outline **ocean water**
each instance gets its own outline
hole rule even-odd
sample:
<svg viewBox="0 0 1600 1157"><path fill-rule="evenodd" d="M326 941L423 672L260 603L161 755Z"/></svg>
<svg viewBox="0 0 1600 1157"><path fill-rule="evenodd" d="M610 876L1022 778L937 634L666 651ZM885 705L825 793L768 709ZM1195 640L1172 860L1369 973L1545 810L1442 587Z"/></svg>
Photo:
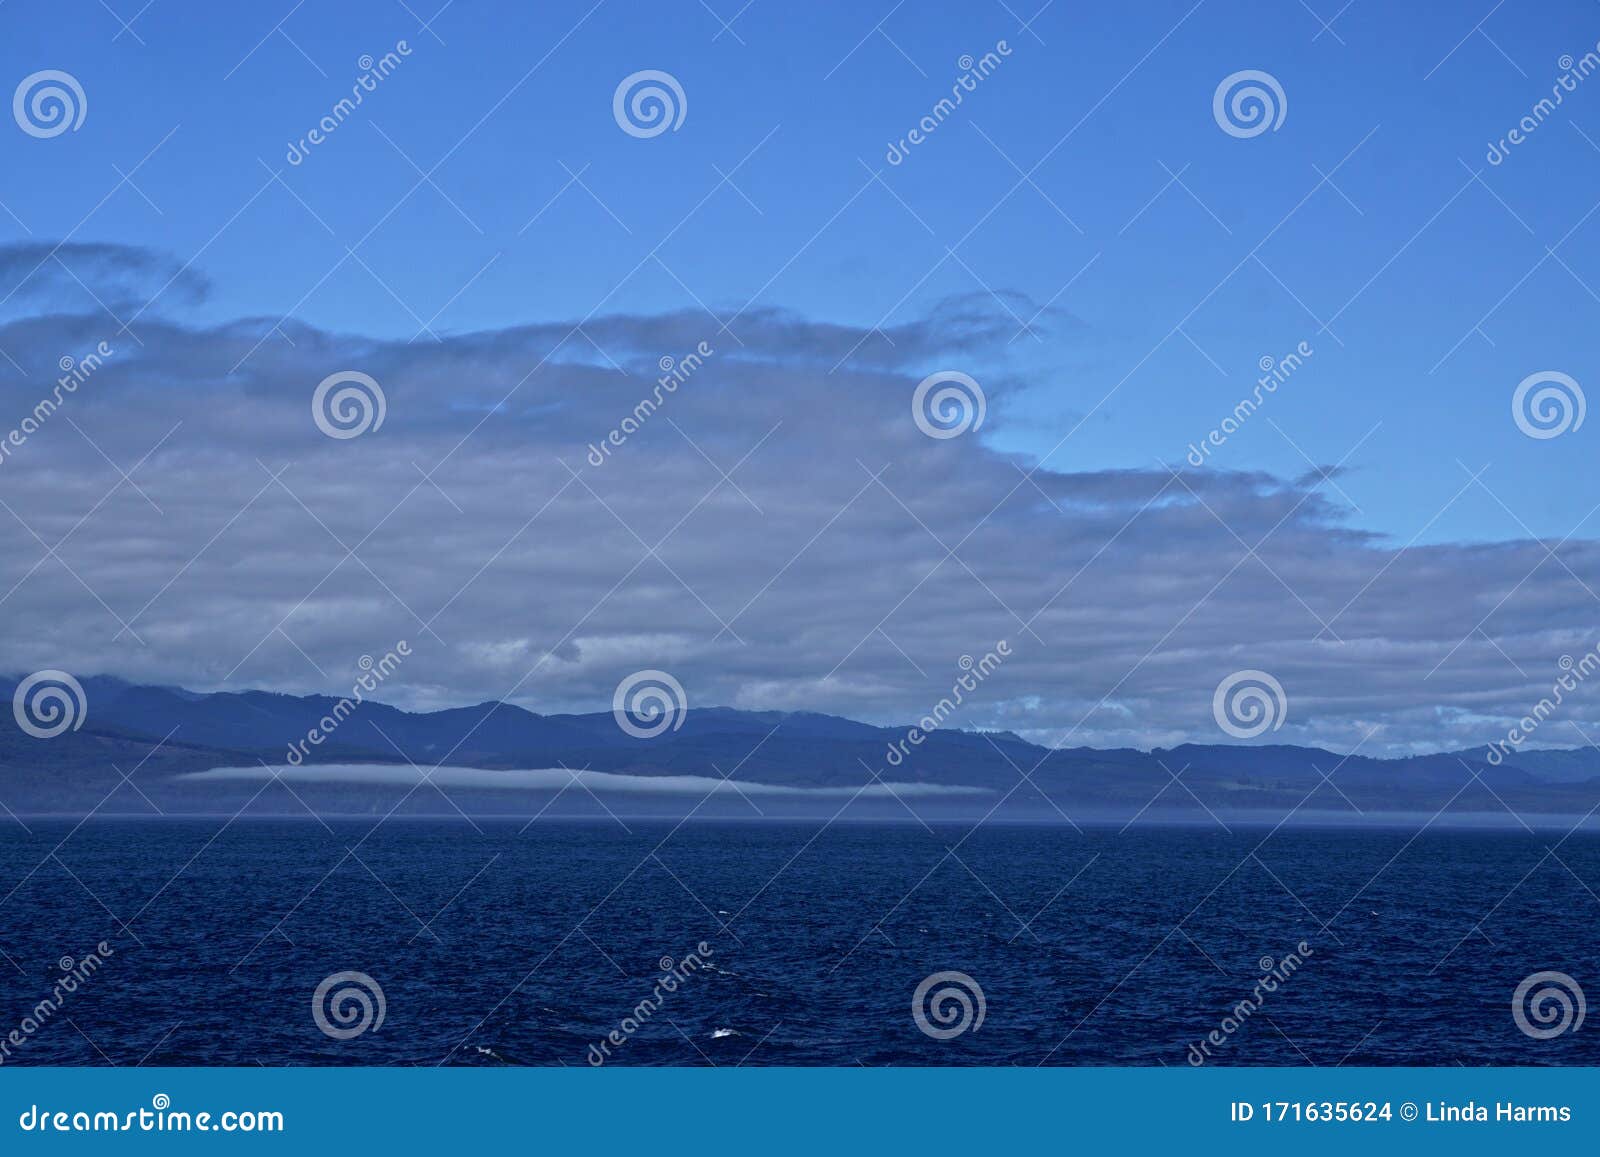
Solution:
<svg viewBox="0 0 1600 1157"><path fill-rule="evenodd" d="M752 1065L1188 1065L1192 1046L1217 1031L1207 1064L1600 1064L1600 1019L1541 1040L1520 1029L1511 999L1524 977L1553 969L1600 996L1600 838L1448 831L1074 830L1069 827L620 822L306 821L39 822L0 844L0 1039L13 1030L4 1064L551 1064ZM919 1028L912 998L925 978L952 971L971 977L967 1030L940 1040ZM313 997L324 978L354 971L372 979L370 1024L339 1040L320 1028ZM37 1005L103 941L112 953L41 1019ZM1226 1032L1224 1023L1270 967L1286 977ZM951 999L937 1005L960 1028L960 1004ZM686 978L660 989L664 963Z"/></svg>

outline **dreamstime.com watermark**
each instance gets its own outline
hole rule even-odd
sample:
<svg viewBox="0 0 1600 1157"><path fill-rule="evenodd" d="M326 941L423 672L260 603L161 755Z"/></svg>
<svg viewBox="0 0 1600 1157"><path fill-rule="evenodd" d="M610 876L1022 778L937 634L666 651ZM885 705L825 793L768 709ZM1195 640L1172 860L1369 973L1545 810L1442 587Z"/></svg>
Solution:
<svg viewBox="0 0 1600 1157"><path fill-rule="evenodd" d="M1302 941L1279 961L1264 955L1258 963L1261 975L1249 996L1237 1003L1222 1019L1217 1029L1213 1029L1202 1041L1190 1045L1187 1054L1188 1063L1194 1067L1201 1067L1213 1054L1213 1049L1224 1047L1249 1018L1264 1007L1267 996L1273 994L1315 953L1306 941Z"/></svg>
<svg viewBox="0 0 1600 1157"><path fill-rule="evenodd" d="M351 87L351 95L337 101L309 132L298 140L289 143L285 158L291 166L298 166L306 160L312 149L324 142L352 115L368 94L375 92L380 84L397 70L404 59L411 55L412 50L405 39L397 40L393 49L375 60L370 54L361 56L357 62L361 72Z"/></svg>
<svg viewBox="0 0 1600 1157"><path fill-rule="evenodd" d="M893 767L899 767L911 753L911 747L919 746L962 706L968 694L972 693L1012 655L1009 640L1001 639L992 649L976 661L969 655L962 655L958 664L963 673L954 681L949 694L939 700L932 710L907 731L903 737L890 743L886 750L886 762Z"/></svg>
<svg viewBox="0 0 1600 1157"><path fill-rule="evenodd" d="M676 961L664 955L658 963L662 974L656 981L651 993L639 1002L601 1042L589 1046L586 1058L591 1067L599 1067L611 1058L614 1049L619 1049L664 1006L667 997L675 993L697 973L710 966L706 958L714 954L713 947L701 940L689 954Z"/></svg>
<svg viewBox="0 0 1600 1157"><path fill-rule="evenodd" d="M586 458L590 465L597 468L603 465L615 449L624 445L628 438L642 428L645 423L681 385L688 381L715 352L708 342L701 341L691 352L675 359L669 355L662 357L657 364L661 373L651 394L641 399L630 413L598 443L590 443Z"/></svg>
<svg viewBox="0 0 1600 1157"><path fill-rule="evenodd" d="M76 958L65 956L58 962L61 974L55 981L50 994L38 1002L7 1035L0 1043L0 1066L12 1059L14 1050L20 1050L62 1009L68 998L93 976L114 952L108 942L102 941L95 945L95 950Z"/></svg>
<svg viewBox="0 0 1600 1157"><path fill-rule="evenodd" d="M1193 466L1201 467L1215 448L1220 448L1314 353L1313 346L1302 340L1293 350L1276 360L1268 354L1259 359L1258 366L1262 373L1250 395L1240 399L1230 414L1197 443L1192 441L1187 448L1186 460Z"/></svg>
<svg viewBox="0 0 1600 1157"><path fill-rule="evenodd" d="M994 49L975 59L970 53L962 56L956 61L961 72L951 87L949 97L941 97L904 137L889 143L884 157L891 166L898 166L908 158L912 149L925 141L948 119L963 102L965 95L976 91L982 81L988 78L1013 51L1005 39L996 42Z"/></svg>
<svg viewBox="0 0 1600 1157"><path fill-rule="evenodd" d="M0 441L0 465L4 462L27 442L81 385L91 377L114 352L107 342L101 340L91 352L78 359L65 355L57 362L62 373L49 394L39 399L29 414Z"/></svg>
<svg viewBox="0 0 1600 1157"><path fill-rule="evenodd" d="M171 1097L158 1092L151 1100L151 1107L122 1112L103 1110L53 1110L33 1104L19 1115L18 1126L24 1132L152 1132L165 1133L188 1132L285 1132L284 1113L274 1110L225 1110L220 1113L171 1110Z"/></svg>
<svg viewBox="0 0 1600 1157"><path fill-rule="evenodd" d="M1541 698L1526 715L1508 730L1504 739L1497 739L1488 745L1487 762L1498 767L1536 732L1542 725L1563 703L1567 694L1574 691L1600 668L1600 644L1575 660L1569 655L1562 655L1557 664L1562 672L1552 685L1549 694Z"/></svg>
<svg viewBox="0 0 1600 1157"><path fill-rule="evenodd" d="M1576 60L1569 54L1561 56L1557 62L1562 73L1551 86L1551 96L1542 98L1500 139L1489 143L1485 158L1490 165L1497 166L1505 161L1513 148L1525 142L1563 103L1566 95L1574 93L1581 83L1600 68L1600 43Z"/></svg>
<svg viewBox="0 0 1600 1157"><path fill-rule="evenodd" d="M286 759L291 765L299 766L309 753L309 748L321 745L365 699L366 694L372 692L388 678L412 652L408 640L400 640L393 649L375 662L370 655L363 655L357 663L363 673L353 683L350 693L338 701L330 712L322 717L307 733L305 738L289 745Z"/></svg>

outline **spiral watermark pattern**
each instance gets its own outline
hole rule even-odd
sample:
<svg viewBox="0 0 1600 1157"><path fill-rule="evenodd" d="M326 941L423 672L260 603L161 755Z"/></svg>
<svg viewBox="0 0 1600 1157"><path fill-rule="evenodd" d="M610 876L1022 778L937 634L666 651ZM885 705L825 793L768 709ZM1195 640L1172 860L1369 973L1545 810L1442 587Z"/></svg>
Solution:
<svg viewBox="0 0 1600 1157"><path fill-rule="evenodd" d="M626 77L618 84L613 97L613 115L618 126L628 135L642 139L654 138L669 130L676 132L683 124L687 111L687 96L678 80L669 73L654 69L635 72Z"/></svg>
<svg viewBox="0 0 1600 1157"><path fill-rule="evenodd" d="M1582 988L1572 976L1558 971L1540 971L1529 975L1515 989L1511 1000L1513 1021L1523 1033L1536 1040L1547 1040L1581 1028L1586 1012L1586 1001Z"/></svg>
<svg viewBox="0 0 1600 1157"><path fill-rule="evenodd" d="M13 697L13 714L20 729L34 738L45 739L56 737L69 730L79 730L86 716L87 704L84 688L70 673L48 668L30 675L18 684Z"/></svg>
<svg viewBox="0 0 1600 1157"><path fill-rule="evenodd" d="M1213 100L1213 115L1218 126L1231 136L1242 139L1254 138L1269 130L1277 131L1287 116L1287 97L1276 77L1261 70L1248 69L1235 72L1224 78L1215 89Z"/></svg>
<svg viewBox="0 0 1600 1157"><path fill-rule="evenodd" d="M379 383L369 375L358 371L346 370L332 374L322 380L314 392L311 404L313 419L319 430L329 437L342 440L351 439L380 428L386 415L386 397Z"/></svg>
<svg viewBox="0 0 1600 1157"><path fill-rule="evenodd" d="M927 977L917 986L912 998L912 1017L918 1028L926 1035L937 1040L950 1040L969 1031L977 1032L981 1027L986 1014L986 999L980 984L967 973L952 970L935 973Z"/></svg>
<svg viewBox="0 0 1600 1157"><path fill-rule="evenodd" d="M76 132L83 124L87 113L86 94L77 79L67 72L51 69L32 73L21 81L14 92L13 111L15 122L28 135L41 139L53 138L69 130Z"/></svg>
<svg viewBox="0 0 1600 1157"><path fill-rule="evenodd" d="M367 1032L380 1030L386 1015L386 998L379 983L368 974L358 971L343 971L329 975L317 986L312 999L313 1018L318 1028L330 1038L341 1041L353 1039Z"/></svg>
<svg viewBox="0 0 1600 1157"><path fill-rule="evenodd" d="M932 374L922 380L914 392L911 405L913 418L919 430L928 437L941 440L954 438L980 427L986 414L986 397L980 385L970 375L957 371L947 370Z"/></svg>
<svg viewBox="0 0 1600 1157"><path fill-rule="evenodd" d="M1229 675L1217 686L1213 699L1213 715L1218 726L1231 737L1242 739L1256 738L1269 730L1279 730L1286 717L1288 704L1286 694L1280 682L1268 672L1247 668Z"/></svg>
<svg viewBox="0 0 1600 1157"><path fill-rule="evenodd" d="M627 734L636 738L655 738L670 729L675 731L682 727L687 711L686 694L681 684L670 674L660 670L648 669L633 673L619 683L613 696L613 711L619 727Z"/></svg>
<svg viewBox="0 0 1600 1157"><path fill-rule="evenodd" d="M1548 370L1528 375L1516 387L1511 401L1512 416L1519 430L1531 439L1547 440L1580 428L1585 417L1586 403L1584 392L1575 379L1563 372Z"/></svg>

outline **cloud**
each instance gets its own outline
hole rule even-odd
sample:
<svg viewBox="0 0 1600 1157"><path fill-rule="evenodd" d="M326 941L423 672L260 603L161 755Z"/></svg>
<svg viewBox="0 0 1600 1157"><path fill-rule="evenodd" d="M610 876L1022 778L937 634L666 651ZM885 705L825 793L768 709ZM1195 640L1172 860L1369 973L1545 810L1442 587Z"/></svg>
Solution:
<svg viewBox="0 0 1600 1157"><path fill-rule="evenodd" d="M1600 554L1594 541L1465 543L1402 548L1353 524L1320 472L1296 479L1204 468L1071 471L1072 439L1039 469L987 445L1023 372L1006 360L1015 324L1000 306L962 298L887 334L760 309L719 328L706 314L616 315L399 343L253 319L199 328L151 316L39 426L0 455L0 518L11 526L0 568L0 646L14 669L58 668L209 689L345 690L360 660L409 639L415 655L383 687L382 698L427 709L504 697L541 712L607 709L619 680L642 667L672 672L693 704L828 711L893 725L926 716L975 660L1006 639L1013 655L965 699L950 725L1008 728L1043 743L1143 746L1226 739L1211 715L1215 687L1237 669L1268 670L1286 688L1286 722L1263 738L1385 753L1487 743L1549 692L1561 657L1591 650ZM978 433L934 440L913 422L912 395L924 375L949 368L972 374L986 391L990 418ZM325 436L311 414L317 383L346 369L372 375L385 395L382 427L349 440ZM108 318L44 313L0 326L0 345L39 365L95 347ZM0 438L34 411L45 383L0 374ZM1576 743L1600 716L1583 690L1546 729ZM1074 322L1045 313L1036 324L1070 342Z"/></svg>
<svg viewBox="0 0 1600 1157"><path fill-rule="evenodd" d="M0 285L11 287L0 301L0 319L30 313L69 311L86 313L119 327L127 314L162 301L190 304L206 299L211 287L203 274L163 253L137 246L98 242L28 242L0 245Z"/></svg>
<svg viewBox="0 0 1600 1157"><path fill-rule="evenodd" d="M318 764L301 765L225 767L180 775L179 780L256 782L279 779L292 783L414 787L425 782L444 788L482 788L545 792L577 787L594 792L681 796L705 799L714 794L801 799L878 799L975 796L993 794L988 788L936 784L883 782L854 787L797 787L746 781L733 782L716 777L688 775L645 776L559 768L494 770L455 766L438 767L426 772L407 765Z"/></svg>

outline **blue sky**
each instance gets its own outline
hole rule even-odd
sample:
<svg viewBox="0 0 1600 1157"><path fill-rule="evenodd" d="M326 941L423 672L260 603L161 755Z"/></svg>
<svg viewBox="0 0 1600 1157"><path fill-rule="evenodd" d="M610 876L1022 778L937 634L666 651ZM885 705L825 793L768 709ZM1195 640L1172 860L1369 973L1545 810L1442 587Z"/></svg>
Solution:
<svg viewBox="0 0 1600 1157"><path fill-rule="evenodd" d="M969 723L1013 727L1045 742L1149 743L1215 737L1209 696L1230 671L1272 670L1296 705L1287 738L1354 747L1376 725L1391 750L1486 741L1519 716L1561 656L1586 652L1596 591L1590 423L1545 440L1524 435L1511 413L1518 383L1550 370L1592 387L1600 284L1600 78L1582 79L1494 164L1485 157L1600 39L1600 8L1577 0L1540 6L1168 3L1099 10L1057 3L681 4L249 3L201 13L166 2L10 3L0 10L0 76L9 91L42 69L70 73L86 95L83 124L56 136L0 131L0 327L0 402L28 414L59 359L111 333L123 348L71 410L3 463L13 519L63 551L37 561L27 533L0 574L14 662L194 685L325 690L351 660L418 631L438 652L394 686L397 700L423 706L490 697L593 710L629 670L672 669L697 701L915 718L959 654L983 653L1007 632L1034 644ZM575 482L572 470L652 385L656 363L709 339L717 357L622 454ZM304 411L318 380L355 369L382 381L388 424L359 441L323 438ZM981 382L989 408L981 430L949 442L919 435L905 407L919 378L949 369ZM685 94L681 125L641 139L612 115L618 84L642 69L669 73ZM1226 131L1212 105L1224 77L1266 73L1283 92L1281 124L1255 135ZM1197 467L1183 459L1254 390L1261 362L1304 348L1303 364ZM398 62L322 142L295 150L378 56ZM888 157L980 56L995 63L922 141Z"/></svg>
<svg viewBox="0 0 1600 1157"><path fill-rule="evenodd" d="M1583 378L1591 364L1597 224L1586 217L1600 163L1600 91L1582 91L1498 168L1483 153L1554 83L1562 53L1581 54L1600 37L1593 4L1543 4L1536 16L1487 5L1349 6L1328 31L1301 5L1176 3L1097 13L1049 4L1028 29L1002 4L823 5L799 23L758 1L725 30L703 5L548 4L477 20L468 5L447 5L430 26L394 1L345 5L244 5L204 20L179 6L155 3L125 32L100 5L8 4L1 60L9 77L48 62L81 78L91 109L81 131L47 142L8 133L0 145L0 198L37 238L74 237L146 245L196 261L217 287L201 317L293 317L329 329L411 338L423 319L443 334L606 312L707 307L723 319L752 302L863 326L904 322L950 294L1016 292L1070 311L1083 325L1045 341L1022 337L988 373L1012 375L1026 388L993 414L992 441L1042 454L1093 410L1051 462L1072 469L1174 462L1250 385L1256 360L1309 340L1317 355L1263 421L1230 441L1218 463L1295 475L1307 464L1339 461L1378 421L1341 484L1367 527L1422 542L1523 534L1496 502L1476 490L1429 523L1477 467L1534 533L1562 537L1588 512L1587 489L1570 484L1590 456L1583 439L1525 440L1507 419L1510 389L1528 373L1554 367ZM621 75L648 66L675 74L689 97L683 128L646 142L615 131L609 97ZM1209 98L1224 69L1269 70L1285 86L1289 110L1280 130L1242 141L1216 130ZM959 58L1005 39L1013 54L905 164L887 166L883 154L951 85ZM363 53L381 54L403 38L413 54L305 164L285 165L284 150L349 90ZM132 179L140 188L105 192L165 138ZM26 240L16 220L0 215L0 233ZM1553 258L1512 288L1576 224ZM359 239L358 261L327 270ZM277 169L305 206L269 178Z"/></svg>

